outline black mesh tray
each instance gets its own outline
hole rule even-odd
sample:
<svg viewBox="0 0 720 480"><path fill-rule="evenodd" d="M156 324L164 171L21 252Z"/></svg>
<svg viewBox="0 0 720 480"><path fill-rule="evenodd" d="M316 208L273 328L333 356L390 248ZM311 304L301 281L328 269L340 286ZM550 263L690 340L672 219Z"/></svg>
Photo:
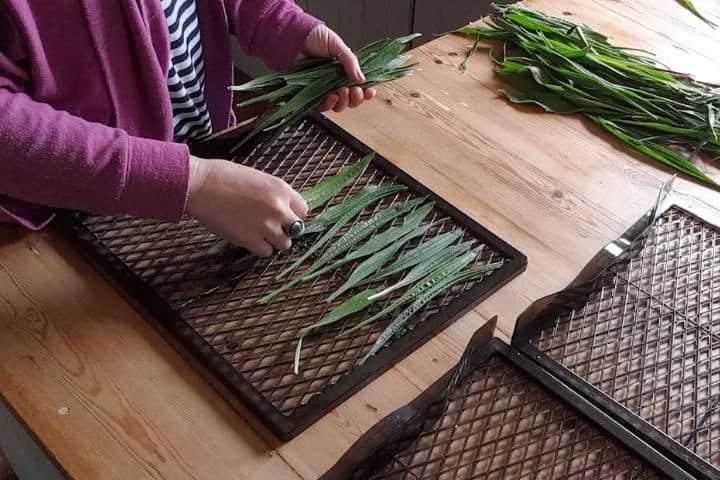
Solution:
<svg viewBox="0 0 720 480"><path fill-rule="evenodd" d="M599 254L578 280L565 290L536 303L519 318L512 344L629 428L645 438L667 456L682 465L697 478L720 478L720 230L713 224L679 205L676 199L660 211L656 220L642 219L622 237Z"/></svg>
<svg viewBox="0 0 720 480"><path fill-rule="evenodd" d="M377 156L364 175L337 196L334 205L368 183L396 181L409 186L408 191L383 200L374 210L362 213L360 220L367 219L373 212L408 198L426 196L437 204L426 221L438 222L424 238L437 235L455 226L465 227L467 236L487 245L478 265L504 259L505 265L480 282L465 284L438 298L415 316L387 347L361 367L355 365L371 347L388 321L381 321L339 339L336 334L362 319L362 313L306 339L302 352L301 373L296 377L291 370L299 329L314 322L343 299L328 305L323 299L342 283L342 279L355 265L301 285L264 307L256 304L257 299L280 284L273 277L293 256L286 255L267 261L249 261L241 249L227 249L222 255L211 251L218 239L187 217L177 224L124 217L76 216L71 226L87 247L118 277L128 292L178 338L184 346L226 385L280 439L290 439L360 388L371 381L526 268L526 257L382 158ZM282 177L298 190L312 184L367 153L369 149L321 116L302 120L269 145L261 144L237 156L236 161ZM230 142L220 149L227 153ZM368 315L383 307L378 305Z"/></svg>
<svg viewBox="0 0 720 480"><path fill-rule="evenodd" d="M565 479L690 479L689 475L518 352L492 336L492 321L474 335L457 367L433 385L410 404L389 415L363 436L321 480L374 480Z"/></svg>

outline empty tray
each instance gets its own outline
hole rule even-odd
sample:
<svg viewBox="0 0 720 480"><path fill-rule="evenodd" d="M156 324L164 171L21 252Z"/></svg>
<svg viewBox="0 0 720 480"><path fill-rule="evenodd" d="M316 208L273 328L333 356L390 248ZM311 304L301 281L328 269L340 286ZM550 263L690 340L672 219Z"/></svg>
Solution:
<svg viewBox="0 0 720 480"><path fill-rule="evenodd" d="M539 302L521 316L513 340L513 345L660 450L667 456L683 466L697 478L720 478L720 232L715 224L671 201L653 220L646 217L600 255L601 260L584 272L584 278L563 291Z"/></svg>
<svg viewBox="0 0 720 480"><path fill-rule="evenodd" d="M488 324L475 334L457 367L432 386L411 403L386 417L358 441L321 480L416 480L523 479L638 479L691 478L685 472L515 350L492 336L492 325Z"/></svg>

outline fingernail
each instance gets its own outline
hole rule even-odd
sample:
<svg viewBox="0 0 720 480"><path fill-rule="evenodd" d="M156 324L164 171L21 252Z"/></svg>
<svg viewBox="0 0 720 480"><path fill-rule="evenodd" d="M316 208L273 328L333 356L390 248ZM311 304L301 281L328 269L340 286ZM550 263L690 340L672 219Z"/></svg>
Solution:
<svg viewBox="0 0 720 480"><path fill-rule="evenodd" d="M363 84L366 80L365 76L364 75L360 69L356 69L355 72L356 78L360 79L360 80Z"/></svg>

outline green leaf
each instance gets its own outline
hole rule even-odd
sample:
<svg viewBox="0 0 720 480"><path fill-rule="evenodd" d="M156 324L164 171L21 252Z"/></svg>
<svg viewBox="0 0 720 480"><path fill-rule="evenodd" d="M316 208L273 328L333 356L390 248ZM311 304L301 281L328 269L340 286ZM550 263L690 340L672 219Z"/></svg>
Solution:
<svg viewBox="0 0 720 480"><path fill-rule="evenodd" d="M397 260L387 267L382 269L367 280L367 282L374 282L399 273L403 271L414 267L428 258L433 258L446 249L450 245L461 237L465 232L460 229L456 229L437 236L422 243L410 251L404 252Z"/></svg>
<svg viewBox="0 0 720 480"><path fill-rule="evenodd" d="M320 269L328 264L338 256L344 253L371 235L378 229L399 216L415 208L424 199L416 199L399 203L391 207L377 213L366 221L358 223L352 227L339 239L327 248L323 253L304 273L308 274Z"/></svg>
<svg viewBox="0 0 720 480"><path fill-rule="evenodd" d="M324 204L331 199L344 187L360 176L375 157L375 153L372 152L353 164L343 168L336 174L325 178L313 186L301 192L301 194L308 206L308 211L311 211Z"/></svg>
<svg viewBox="0 0 720 480"><path fill-rule="evenodd" d="M388 314L397 308L410 303L423 295L437 284L443 282L446 278L456 274L477 258L481 249L469 251L429 271L426 276L420 279L399 297L379 312L372 316L360 322L348 330L342 333L343 336L351 333L370 323L374 322ZM381 297L376 293L368 297L368 301L376 301Z"/></svg>
<svg viewBox="0 0 720 480"><path fill-rule="evenodd" d="M367 353L359 363L362 365L371 357L375 355L400 329L404 327L408 320L419 311L434 298L456 285L479 277L483 277L502 267L503 262L498 262L484 266L473 268L466 271L461 271L446 277L433 285L416 297L414 301L396 316L391 323L390 322Z"/></svg>
<svg viewBox="0 0 720 480"><path fill-rule="evenodd" d="M667 148L653 142L638 140L614 123L599 117L592 117L592 119L610 133L634 149L651 157L668 166L672 167L700 180L702 180L712 185L717 186L715 182L693 164L689 161L677 153Z"/></svg>
<svg viewBox="0 0 720 480"><path fill-rule="evenodd" d="M334 309L311 326L303 328L300 332L300 334L294 357L294 372L297 376L299 369L303 339L315 330L324 326L340 321L348 316L366 309L372 302L367 299L377 290L367 290L350 298Z"/></svg>
<svg viewBox="0 0 720 480"><path fill-rule="evenodd" d="M423 227L417 228L394 240L390 245L375 253L357 266L351 273L343 285L326 299L327 302L331 302L348 290L358 285L377 271L395 257L398 251L409 241L426 233L430 226L429 224ZM400 233L400 229L396 232Z"/></svg>
<svg viewBox="0 0 720 480"><path fill-rule="evenodd" d="M302 273L280 287L264 295L258 302L261 304L266 304L280 294L292 288L301 283L312 280L324 274L331 272L344 265L359 258L373 254L390 243L397 242L401 245L415 237L423 235L429 229L430 225L415 229L405 237L401 238L409 229L407 228L410 223L422 213L424 207L406 218L402 225L397 227L393 227L382 233L374 236L359 248L340 260L318 269L312 270L309 268Z"/></svg>
<svg viewBox="0 0 720 480"><path fill-rule="evenodd" d="M425 261L417 265L404 276L401 280L377 293L373 299L374 300L382 298L397 290L414 283L421 279L438 268L443 266L464 255L471 247L473 242L469 241L445 249L434 256L426 259ZM478 253L485 247L480 246Z"/></svg>
<svg viewBox="0 0 720 480"><path fill-rule="evenodd" d="M405 187L394 185L390 187L388 193L384 190L388 188L387 185L378 186L376 185L363 188L360 192L353 194L350 198L343 202L328 208L307 223L305 227L305 234L320 232L325 230L332 225L349 210L356 208L358 204L362 204L369 205L370 203L390 194L405 190Z"/></svg>
<svg viewBox="0 0 720 480"><path fill-rule="evenodd" d="M720 148L720 137L717 124L717 113L720 108L720 88L671 71L654 60L648 52L612 45L607 37L587 27L556 18L520 4L495 6L493 15L487 20L487 26L462 28L458 33L504 42L503 48L491 55L498 65L496 72L508 86L499 91L512 103L536 105L549 112L561 114L584 113L628 146L654 160L710 185L716 184L691 162L695 155L705 152L715 155ZM673 149L689 150L695 152L688 160ZM682 1L687 8L697 11L690 1Z"/></svg>
<svg viewBox="0 0 720 480"><path fill-rule="evenodd" d="M391 184L368 186L354 195L346 202L338 206L340 209L335 211L337 214L337 218L333 213L334 224L328 228L326 232L298 259L290 266L285 269L278 274L276 278L281 278L290 273L296 269L315 252L329 242L341 228L360 213L363 209L379 200L385 196L405 190L407 187Z"/></svg>
<svg viewBox="0 0 720 480"><path fill-rule="evenodd" d="M712 27L716 27L718 26L707 18L699 11L691 0L677 0L681 5L690 11L696 16Z"/></svg>
<svg viewBox="0 0 720 480"><path fill-rule="evenodd" d="M419 208L404 219L402 224L390 228L383 232L374 235L366 242L359 247L348 254L347 258L352 260L372 254L412 232L417 232L418 226L434 207L434 203L430 203Z"/></svg>

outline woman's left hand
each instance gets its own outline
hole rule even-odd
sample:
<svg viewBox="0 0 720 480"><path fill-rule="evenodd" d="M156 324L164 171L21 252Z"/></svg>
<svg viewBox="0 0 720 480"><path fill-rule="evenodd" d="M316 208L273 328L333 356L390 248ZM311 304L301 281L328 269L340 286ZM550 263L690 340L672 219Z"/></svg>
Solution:
<svg viewBox="0 0 720 480"><path fill-rule="evenodd" d="M325 25L321 23L311 31L305 41L302 53L309 57L320 57L335 58L343 67L348 77L358 85L364 84L365 80L357 58L340 36ZM320 110L324 111L333 110L339 113L349 107L354 108L360 105L366 100L370 100L375 97L376 92L374 88L363 89L359 85L349 87L342 87L335 92L327 96L321 105Z"/></svg>

